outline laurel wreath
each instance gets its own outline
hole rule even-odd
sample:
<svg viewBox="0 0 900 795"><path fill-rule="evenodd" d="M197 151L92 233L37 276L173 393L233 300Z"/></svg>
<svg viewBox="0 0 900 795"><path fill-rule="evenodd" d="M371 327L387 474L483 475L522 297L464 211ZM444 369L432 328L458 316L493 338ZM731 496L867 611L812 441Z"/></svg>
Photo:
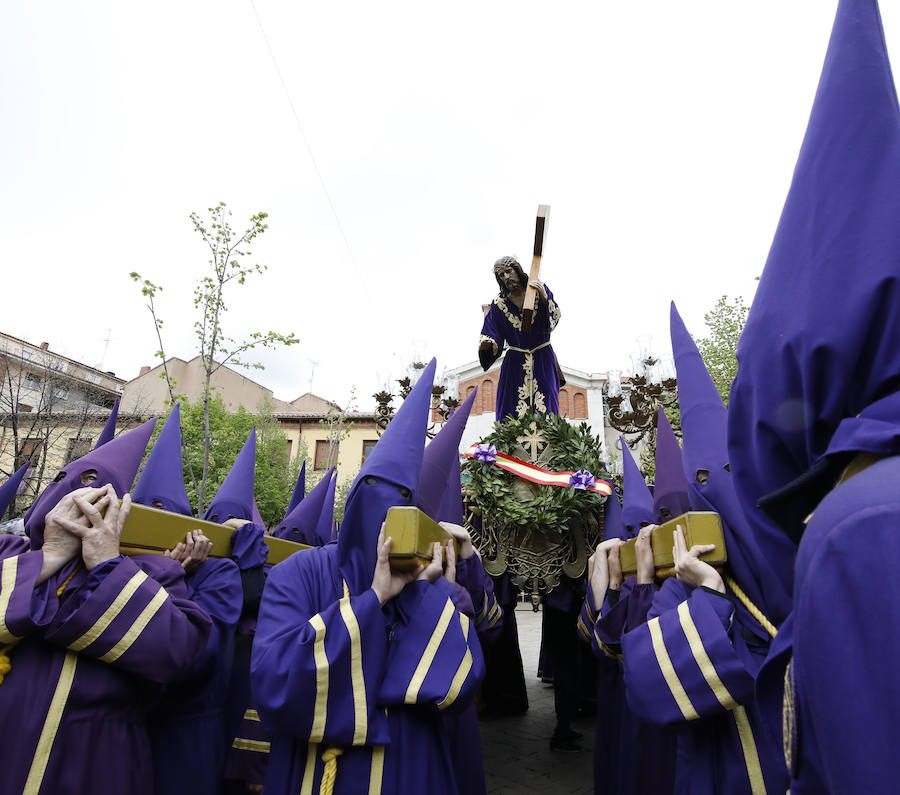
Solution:
<svg viewBox="0 0 900 795"><path fill-rule="evenodd" d="M495 527L519 527L534 532L565 534L571 520L588 512L600 510L606 498L598 493L563 487L532 484L536 494L530 499L524 501L514 490L515 476L488 462L465 458L463 466L463 485L466 502ZM542 466L553 471L570 471L587 470L598 479L610 479L602 460L602 449L599 437L593 434L586 422L574 425L557 415L528 413L520 419L509 418L495 425L493 432L481 441L496 446L496 451L522 458L522 449L517 438L529 432L531 424L535 424L549 444L552 454Z"/></svg>

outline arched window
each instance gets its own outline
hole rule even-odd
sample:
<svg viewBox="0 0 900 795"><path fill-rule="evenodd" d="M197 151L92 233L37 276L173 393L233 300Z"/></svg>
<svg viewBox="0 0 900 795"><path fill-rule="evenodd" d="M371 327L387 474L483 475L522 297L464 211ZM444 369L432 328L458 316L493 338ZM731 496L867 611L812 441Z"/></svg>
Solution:
<svg viewBox="0 0 900 795"><path fill-rule="evenodd" d="M479 405L478 406L479 400L477 397L472 406L470 414L473 415L477 415L481 413ZM466 400L470 397L475 390L475 385L469 385L466 389Z"/></svg>
<svg viewBox="0 0 900 795"><path fill-rule="evenodd" d="M580 419L587 419L588 417L586 399L584 392L577 392L574 396L574 404L572 417Z"/></svg>
<svg viewBox="0 0 900 795"><path fill-rule="evenodd" d="M482 408L482 412L491 412L495 411L495 400L494 385L491 379L484 379L480 388L480 395Z"/></svg>
<svg viewBox="0 0 900 795"><path fill-rule="evenodd" d="M571 415L570 397L567 389L564 388L559 391L559 415L564 416Z"/></svg>

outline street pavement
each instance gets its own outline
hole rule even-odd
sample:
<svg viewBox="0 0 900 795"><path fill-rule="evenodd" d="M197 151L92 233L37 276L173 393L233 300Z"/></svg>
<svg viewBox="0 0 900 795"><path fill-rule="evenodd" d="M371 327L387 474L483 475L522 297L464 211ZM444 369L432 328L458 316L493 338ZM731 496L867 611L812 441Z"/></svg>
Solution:
<svg viewBox="0 0 900 795"><path fill-rule="evenodd" d="M528 712L522 716L482 719L481 728L488 795L506 795L544 793L571 793L575 795L589 795L593 793L592 775L593 717L580 719L574 727L584 735L582 752L550 751L549 742L555 723L553 688L542 683L536 676L540 646L541 614L532 612L530 604L521 604L516 612L520 645L530 706Z"/></svg>

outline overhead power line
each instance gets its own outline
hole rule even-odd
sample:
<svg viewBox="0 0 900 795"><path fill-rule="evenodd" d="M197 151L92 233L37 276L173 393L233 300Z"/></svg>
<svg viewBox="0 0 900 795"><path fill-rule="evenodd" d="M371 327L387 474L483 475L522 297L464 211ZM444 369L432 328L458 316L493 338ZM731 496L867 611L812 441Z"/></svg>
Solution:
<svg viewBox="0 0 900 795"><path fill-rule="evenodd" d="M310 144L274 53L255 4L254 0L249 0L260 31L284 94L320 184L336 223L351 262L365 289L365 293L369 295L369 285L365 274L358 264L354 255L347 236Z"/></svg>

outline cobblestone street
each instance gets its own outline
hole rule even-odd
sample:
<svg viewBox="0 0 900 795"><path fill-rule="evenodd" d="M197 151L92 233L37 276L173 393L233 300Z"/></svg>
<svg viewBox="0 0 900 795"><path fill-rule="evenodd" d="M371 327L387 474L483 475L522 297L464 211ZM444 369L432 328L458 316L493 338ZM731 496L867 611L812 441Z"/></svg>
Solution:
<svg viewBox="0 0 900 795"><path fill-rule="evenodd" d="M555 723L553 688L542 683L536 676L540 646L541 614L532 612L530 604L520 604L516 612L520 645L530 706L528 712L522 716L483 719L481 724L487 791L491 795L512 795L516 793L572 793L578 795L589 795L593 792L592 775L593 717L580 719L574 727L584 734L584 750L576 753L550 752L549 742Z"/></svg>

